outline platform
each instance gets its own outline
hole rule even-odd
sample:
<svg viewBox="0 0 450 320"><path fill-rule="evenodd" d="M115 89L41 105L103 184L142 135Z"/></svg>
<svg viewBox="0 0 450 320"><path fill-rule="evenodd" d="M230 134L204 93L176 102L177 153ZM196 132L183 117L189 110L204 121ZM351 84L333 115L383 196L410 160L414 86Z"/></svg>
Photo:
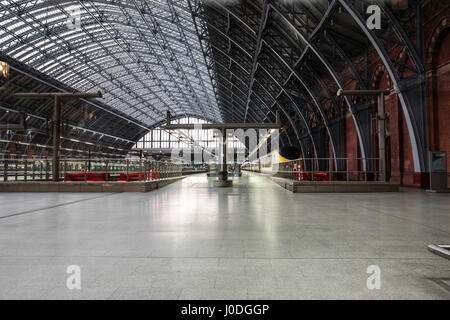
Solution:
<svg viewBox="0 0 450 320"><path fill-rule="evenodd" d="M115 181L107 182L68 182L34 181L22 182L24 181L4 182L0 183L0 192L96 192L106 192L110 193L119 192L149 192L153 190L161 188L167 185L179 181L185 177L174 177L158 180L139 182L119 182Z"/></svg>
<svg viewBox="0 0 450 320"><path fill-rule="evenodd" d="M288 179L275 177L271 177L269 178L282 187L294 193L358 193L381 192L399 192L399 185L390 183L379 182L351 181L333 181L329 182L317 181L296 181Z"/></svg>
<svg viewBox="0 0 450 320"><path fill-rule="evenodd" d="M426 250L430 243L450 243L448 197L443 194L430 194L418 191L383 194L379 193L359 194L304 194L287 192L260 174L244 173L231 188L214 188L205 175L194 175L150 193L113 193L109 194L65 193L0 193L0 299L209 299L450 299L450 293L429 279L448 278L450 267L449 261ZM69 290L65 287L68 265L79 265L82 271L82 290ZM382 273L382 290L366 289L367 267L378 265Z"/></svg>

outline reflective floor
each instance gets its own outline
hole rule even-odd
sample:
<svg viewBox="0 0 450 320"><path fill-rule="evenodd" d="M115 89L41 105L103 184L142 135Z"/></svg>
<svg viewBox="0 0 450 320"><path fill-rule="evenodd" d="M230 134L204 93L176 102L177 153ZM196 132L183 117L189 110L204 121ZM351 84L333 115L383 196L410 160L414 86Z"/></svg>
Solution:
<svg viewBox="0 0 450 320"><path fill-rule="evenodd" d="M427 244L450 244L450 198L448 194L429 194L418 190L392 194L293 194L272 182L268 178L254 174L244 174L231 189L214 189L207 181L206 175L191 176L182 181L150 193L114 194L66 194L62 193L26 194L20 193L0 194L0 299L450 299L450 262L427 251ZM69 265L80 266L81 290L68 290L66 283L69 276L66 272ZM377 283L377 272L368 274L367 269L380 271L380 289L367 289Z"/></svg>

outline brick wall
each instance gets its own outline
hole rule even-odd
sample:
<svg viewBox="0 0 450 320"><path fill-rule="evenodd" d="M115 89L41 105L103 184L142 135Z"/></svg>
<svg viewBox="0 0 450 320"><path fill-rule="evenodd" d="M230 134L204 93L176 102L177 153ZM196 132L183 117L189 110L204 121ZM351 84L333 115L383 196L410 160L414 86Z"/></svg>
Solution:
<svg viewBox="0 0 450 320"><path fill-rule="evenodd" d="M425 55L428 57L425 62L427 73L427 104L429 123L430 149L435 150L447 151L448 157L448 168L450 168L450 33L450 7L438 1L430 1L424 9L424 15L427 19L424 24L424 33L426 41ZM402 108L396 93L386 97L386 110L388 117L387 126L388 130L387 134L390 139L390 151L391 173L390 177L391 181L406 185L427 187L427 172L415 173L408 129ZM382 62L374 50L370 54L370 73L372 78L371 89L391 89L392 85ZM345 140L344 157L353 158L357 157L359 145L354 124L348 112L343 123ZM376 131L373 129L373 147L374 157L378 156ZM393 56L401 54L400 50L394 48L388 53ZM345 88L354 88L354 83L346 82ZM374 100L372 108L372 115L376 114L376 103Z"/></svg>

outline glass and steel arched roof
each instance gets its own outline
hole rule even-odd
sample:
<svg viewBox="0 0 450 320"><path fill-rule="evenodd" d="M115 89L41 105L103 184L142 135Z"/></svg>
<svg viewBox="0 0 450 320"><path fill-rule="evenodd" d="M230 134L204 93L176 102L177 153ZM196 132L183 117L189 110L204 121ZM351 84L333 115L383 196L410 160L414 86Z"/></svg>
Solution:
<svg viewBox="0 0 450 320"><path fill-rule="evenodd" d="M424 48L416 48L412 39L422 41L413 27L421 25L421 0L405 1L405 9L398 9L392 1L376 0L62 0L0 0L0 53L19 61L72 88L84 91L104 91L108 105L149 128L163 123L167 109L175 116L193 116L216 122L274 122L278 110L285 129L286 144L300 145L306 154L312 145L317 155L324 153L324 136L328 136L336 157L343 154L342 135L343 106L348 107L357 132L361 155L369 158L373 150L367 111L371 102L369 98L336 97L337 90L347 88L370 89L371 68L376 64L382 64L388 74L406 117L416 168L424 165L426 150L418 142L426 139L418 128L423 125L415 114L415 97L406 84L420 79L425 71L420 55ZM378 5L382 29L368 29L365 19L368 5ZM74 8L79 10L81 22L79 29L68 29L67 20Z"/></svg>
<svg viewBox="0 0 450 320"><path fill-rule="evenodd" d="M0 48L3 53L79 91L102 91L105 98L104 102L113 108L149 126L159 122L165 117L165 112L169 110L175 115L195 115L206 120L221 122L222 118L207 66L208 58L203 55L199 39L187 0L97 0L91 1L45 0L28 1L20 0L0 0Z"/></svg>

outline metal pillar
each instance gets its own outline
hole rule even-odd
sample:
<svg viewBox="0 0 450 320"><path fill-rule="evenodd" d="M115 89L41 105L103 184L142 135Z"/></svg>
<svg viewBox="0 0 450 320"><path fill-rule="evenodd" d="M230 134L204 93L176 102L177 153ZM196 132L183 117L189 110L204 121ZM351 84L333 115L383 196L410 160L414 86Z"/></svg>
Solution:
<svg viewBox="0 0 450 320"><path fill-rule="evenodd" d="M61 134L61 97L55 95L54 103L53 126L53 155L52 176L52 180L56 182L59 181L60 165L60 144L61 138L60 140Z"/></svg>
<svg viewBox="0 0 450 320"><path fill-rule="evenodd" d="M3 174L4 176L4 180L5 182L8 181L8 159L5 158L4 161L4 170ZM5 156L6 158L6 155Z"/></svg>
<svg viewBox="0 0 450 320"><path fill-rule="evenodd" d="M88 165L88 170L90 173L91 169L91 150L89 147L88 154L88 160L89 158Z"/></svg>
<svg viewBox="0 0 450 320"><path fill-rule="evenodd" d="M390 90L338 90L337 95L340 96L377 96L378 112L377 120L378 126L379 150L379 163L380 181L386 182L387 175L386 170L386 160L385 135L385 121L386 117L385 112L385 96L390 94Z"/></svg>
<svg viewBox="0 0 450 320"><path fill-rule="evenodd" d="M385 97L384 93L380 93L377 98L378 100L378 115L377 119L378 125L378 129L379 151L379 156L380 160L379 163L380 181L386 182L387 177L386 166L386 143L385 122L386 118L385 111Z"/></svg>
<svg viewBox="0 0 450 320"><path fill-rule="evenodd" d="M219 180L221 180L226 181L228 178L227 159L227 154L226 143L227 139L226 134L226 130L224 129L222 129L222 141L223 139L222 146L222 169L220 173L219 174Z"/></svg>

